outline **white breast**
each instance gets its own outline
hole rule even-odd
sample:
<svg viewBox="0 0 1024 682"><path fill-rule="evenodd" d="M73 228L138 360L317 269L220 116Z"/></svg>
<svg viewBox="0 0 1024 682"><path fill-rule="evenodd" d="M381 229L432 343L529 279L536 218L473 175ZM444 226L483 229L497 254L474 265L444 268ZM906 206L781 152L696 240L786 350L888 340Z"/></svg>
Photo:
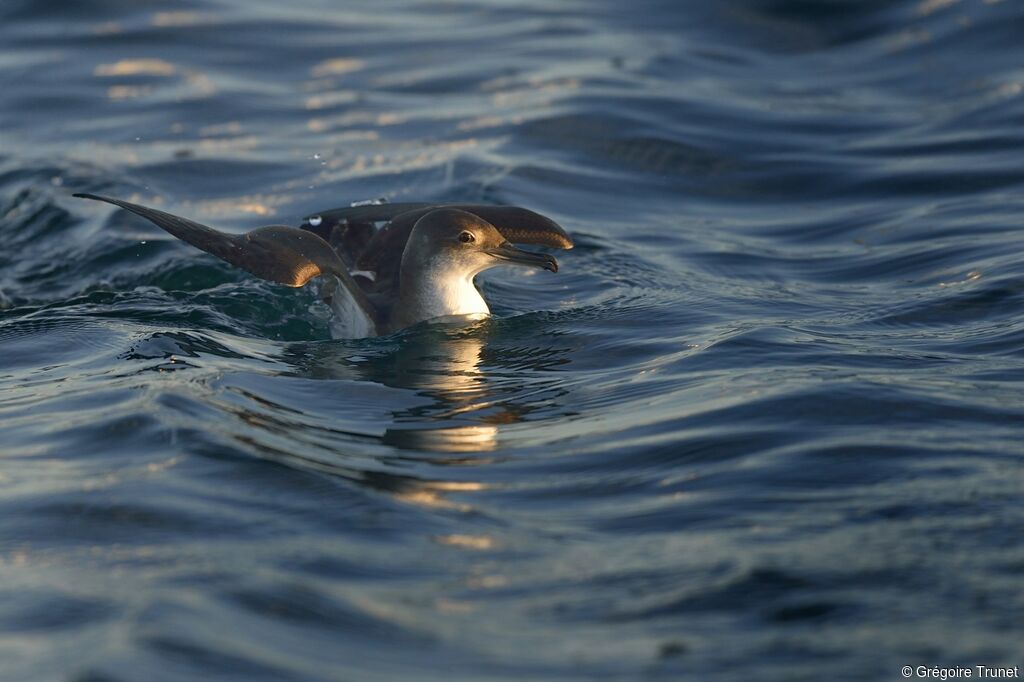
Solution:
<svg viewBox="0 0 1024 682"><path fill-rule="evenodd" d="M473 284L471 276L443 276L437 272L419 281L417 285L403 292L402 309L400 319L403 326L413 325L423 321L465 316L483 317L489 314L489 308Z"/></svg>
<svg viewBox="0 0 1024 682"><path fill-rule="evenodd" d="M444 288L445 305L446 311L443 315L486 315L490 312L486 303L473 283L472 277L456 280L453 285Z"/></svg>
<svg viewBox="0 0 1024 682"><path fill-rule="evenodd" d="M347 289L339 284L335 286L331 298L330 306L333 314L330 323L332 338L361 338L377 336L377 332L375 324L355 301Z"/></svg>

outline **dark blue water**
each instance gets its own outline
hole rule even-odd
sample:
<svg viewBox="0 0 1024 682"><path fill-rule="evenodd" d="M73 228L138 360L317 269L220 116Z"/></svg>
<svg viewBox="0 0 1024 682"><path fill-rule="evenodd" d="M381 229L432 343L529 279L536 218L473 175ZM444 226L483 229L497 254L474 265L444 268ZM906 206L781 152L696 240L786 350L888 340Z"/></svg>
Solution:
<svg viewBox="0 0 1024 682"><path fill-rule="evenodd" d="M1024 49L1024 8L1013 0L431 1L281 3L251 0L3 2L0 23L0 679L27 680L898 680L901 665L1024 665ZM116 209L70 198L74 190L111 193L237 232L367 198L519 204L553 217L576 238L558 274L492 270L481 278L495 318L465 328L429 326L374 340L332 341L326 311L312 292L263 283Z"/></svg>

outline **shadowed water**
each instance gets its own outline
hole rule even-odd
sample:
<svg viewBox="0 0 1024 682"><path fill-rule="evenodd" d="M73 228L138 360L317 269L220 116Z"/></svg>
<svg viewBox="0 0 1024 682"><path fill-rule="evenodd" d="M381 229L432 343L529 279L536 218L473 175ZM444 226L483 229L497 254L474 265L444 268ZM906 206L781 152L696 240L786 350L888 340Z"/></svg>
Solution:
<svg viewBox="0 0 1024 682"><path fill-rule="evenodd" d="M40 2L7 0L0 9L0 678L16 680L456 680L899 679L901 665L1021 665L1024 550L1024 222L1024 10L1010 0L631 2L304 2L298 7L240 0ZM368 198L520 204L556 219L577 241L556 274L499 268L479 278L496 316L467 326L425 325L375 340L331 340L328 312L312 292L263 283L117 209L70 198L71 191L110 193L237 232Z"/></svg>

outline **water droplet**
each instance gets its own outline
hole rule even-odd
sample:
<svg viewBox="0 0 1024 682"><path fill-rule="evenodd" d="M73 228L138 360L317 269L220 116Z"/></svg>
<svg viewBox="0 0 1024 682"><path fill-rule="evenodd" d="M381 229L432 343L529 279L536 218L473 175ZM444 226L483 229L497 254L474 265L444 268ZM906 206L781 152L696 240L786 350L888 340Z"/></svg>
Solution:
<svg viewBox="0 0 1024 682"><path fill-rule="evenodd" d="M308 219L309 224L314 227L321 225L322 221L321 216L314 216Z"/></svg>

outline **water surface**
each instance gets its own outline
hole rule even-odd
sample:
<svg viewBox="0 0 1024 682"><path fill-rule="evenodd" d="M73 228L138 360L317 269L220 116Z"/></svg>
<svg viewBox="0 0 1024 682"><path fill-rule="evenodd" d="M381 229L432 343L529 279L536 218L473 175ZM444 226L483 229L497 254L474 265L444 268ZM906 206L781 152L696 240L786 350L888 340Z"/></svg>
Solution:
<svg viewBox="0 0 1024 682"><path fill-rule="evenodd" d="M1022 665L1024 362L1024 12L1016 2L805 0L499 2L276 3L242 0L40 2L9 0L0 9L0 558L0 677L15 680L457 680L898 679L901 665ZM553 217L576 238L558 274L502 269L480 278L496 316L466 327L425 326L380 339L332 341L326 311L312 292L269 285L191 248L127 213L69 197L74 190L120 195L236 232L368 198L520 204Z"/></svg>

